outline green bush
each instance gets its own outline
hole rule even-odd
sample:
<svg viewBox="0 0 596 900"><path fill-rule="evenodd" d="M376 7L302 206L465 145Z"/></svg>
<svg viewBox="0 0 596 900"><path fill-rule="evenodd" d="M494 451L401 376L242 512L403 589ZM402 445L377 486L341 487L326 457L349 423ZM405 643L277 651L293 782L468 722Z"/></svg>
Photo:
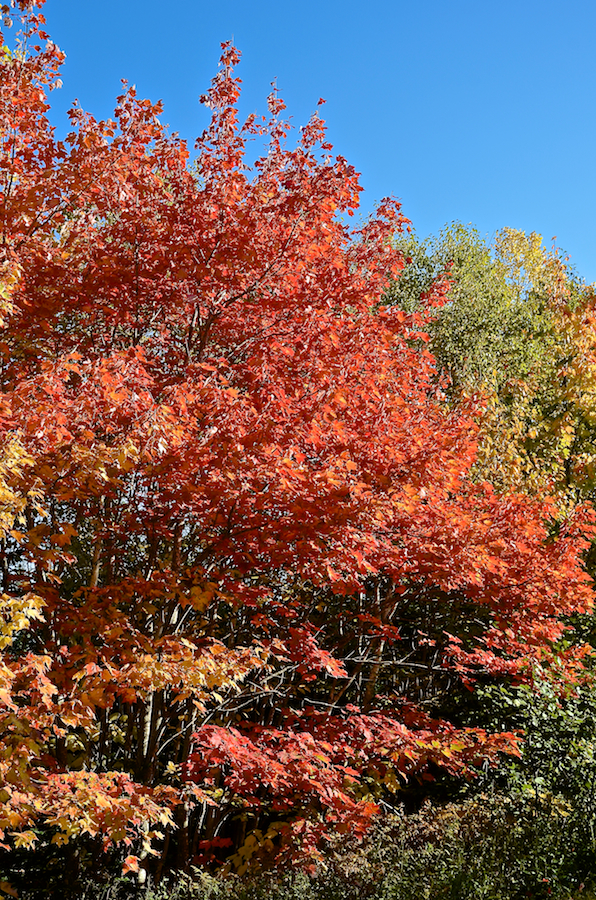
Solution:
<svg viewBox="0 0 596 900"><path fill-rule="evenodd" d="M552 795L511 797L493 793L436 808L428 804L415 814L400 813L383 819L364 844L338 839L330 846L314 877L301 873L266 873L251 876L220 878L197 870L141 892L131 879L100 891L85 893L84 900L117 900L141 896L146 900L414 900L500 900L589 898L593 858L578 841L577 823L571 805Z"/></svg>

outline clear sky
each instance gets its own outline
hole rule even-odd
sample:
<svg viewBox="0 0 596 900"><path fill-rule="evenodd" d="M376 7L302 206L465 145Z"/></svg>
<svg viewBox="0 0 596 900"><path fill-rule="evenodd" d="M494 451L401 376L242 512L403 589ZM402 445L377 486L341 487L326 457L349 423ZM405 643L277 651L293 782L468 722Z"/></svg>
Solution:
<svg viewBox="0 0 596 900"><path fill-rule="evenodd" d="M208 116L197 100L216 71L220 42L232 39L243 55L238 73L244 82L241 112L262 111L271 80L275 79L297 126L305 122L322 96L331 143L362 175L364 213L385 195L397 195L420 237L455 219L475 224L488 237L503 226L539 231L549 245L554 234L586 281L596 281L596 108L596 4L591 0L380 0L354 3L349 0L218 0L47 0L45 11L52 39L67 53L62 90L52 94L57 127L64 132L64 112L75 97L97 117L110 116L122 77L135 84L141 95L165 101L164 121L190 141L204 128Z"/></svg>

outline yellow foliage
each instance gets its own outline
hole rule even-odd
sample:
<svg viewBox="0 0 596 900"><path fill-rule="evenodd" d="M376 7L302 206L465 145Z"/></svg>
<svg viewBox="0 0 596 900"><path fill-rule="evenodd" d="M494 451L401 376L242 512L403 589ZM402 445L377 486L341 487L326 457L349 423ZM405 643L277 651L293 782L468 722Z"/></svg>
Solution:
<svg viewBox="0 0 596 900"><path fill-rule="evenodd" d="M515 302L524 303L531 293L540 296L553 329L555 343L549 352L537 356L532 370L526 378L507 382L504 389L497 390L484 384L485 406L480 429L477 475L491 481L502 490L517 490L539 495L546 493L558 496L562 509L579 500L578 489L584 496L596 483L596 447L592 431L596 423L596 301L593 289L575 287L572 297L567 263L556 251L546 250L539 234L506 228L496 234L494 252L504 278L512 289Z"/></svg>
<svg viewBox="0 0 596 900"><path fill-rule="evenodd" d="M0 450L0 538L5 538L23 514L29 498L29 494L23 486L21 477L24 469L33 466L34 460L23 448L16 435L11 435Z"/></svg>
<svg viewBox="0 0 596 900"><path fill-rule="evenodd" d="M177 691L175 703L192 697L201 708L210 701L228 691L235 691L251 671L264 667L264 662L248 649L230 649L217 642L199 652L190 642L181 639L167 648L161 648L158 655L141 654L134 664L128 664L121 672L128 688L138 692L142 695L171 687Z"/></svg>
<svg viewBox="0 0 596 900"><path fill-rule="evenodd" d="M549 253L543 245L541 235L533 232L528 235L524 231L506 227L497 233L494 243L495 258L502 267L504 276L513 287L518 297L532 291L545 293L552 299L563 299L568 293L566 282L566 265L555 251Z"/></svg>
<svg viewBox="0 0 596 900"><path fill-rule="evenodd" d="M20 271L17 265L8 263L0 268L0 328L6 324L6 320L12 312L13 306L12 298L20 279Z"/></svg>
<svg viewBox="0 0 596 900"><path fill-rule="evenodd" d="M15 846L18 848L25 848L29 849L33 847L38 838L36 834L30 830L13 833Z"/></svg>
<svg viewBox="0 0 596 900"><path fill-rule="evenodd" d="M42 597L32 593L28 593L20 597L10 596L2 592L0 596L0 650L4 649L11 644L15 633L28 628L32 620L43 620L42 609L45 603Z"/></svg>

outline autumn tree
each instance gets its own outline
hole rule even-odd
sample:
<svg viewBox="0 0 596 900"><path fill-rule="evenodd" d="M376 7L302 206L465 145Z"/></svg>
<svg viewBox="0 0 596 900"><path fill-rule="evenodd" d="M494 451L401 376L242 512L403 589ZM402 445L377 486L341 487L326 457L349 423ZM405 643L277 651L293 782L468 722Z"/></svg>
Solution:
<svg viewBox="0 0 596 900"><path fill-rule="evenodd" d="M191 161L185 142L168 136L159 119L162 108L128 90L118 99L114 120L98 121L75 106L71 134L58 141L48 120L48 91L56 81L63 55L45 36L40 11L25 14L29 55L2 48L0 178L3 313L0 486L2 546L0 825L5 847L66 842L81 835L131 846L127 867L137 868L139 840L160 867L229 854L240 870L256 855L309 859L330 829L361 831L401 786L437 767L459 774L517 748L514 735L459 727L428 715L420 701L462 679L471 685L479 672L523 678L557 660L571 672L581 664L583 647L561 651L562 615L592 608L592 594L581 564L592 515L580 506L563 519L553 501L503 493L472 477L478 434L473 403L450 403L427 343L429 322L446 295L440 283L425 291L415 309L378 308L385 287L404 267L403 253L392 240L404 223L398 203L386 199L366 225L351 230L345 221L358 207L358 175L343 158L333 156L317 113L291 144L282 100L272 92L266 115L239 122L236 48L223 44L220 68L205 99L213 115ZM268 146L250 170L244 151L253 138Z"/></svg>
<svg viewBox="0 0 596 900"><path fill-rule="evenodd" d="M399 279L391 282L382 302L413 309L435 281L443 281L449 298L429 327L431 349L436 358L439 372L445 374L451 396L456 397L462 392L483 395L477 472L501 487L539 493L552 493L573 502L588 496L586 489L576 490L593 452L593 440L582 407L589 403L591 368L586 354L591 343L589 320L594 291L581 280L561 250L545 248L541 236L504 227L489 244L472 228L455 222L436 236L421 242L415 235L400 235L395 239L407 262ZM571 477L571 470L578 472L578 478Z"/></svg>

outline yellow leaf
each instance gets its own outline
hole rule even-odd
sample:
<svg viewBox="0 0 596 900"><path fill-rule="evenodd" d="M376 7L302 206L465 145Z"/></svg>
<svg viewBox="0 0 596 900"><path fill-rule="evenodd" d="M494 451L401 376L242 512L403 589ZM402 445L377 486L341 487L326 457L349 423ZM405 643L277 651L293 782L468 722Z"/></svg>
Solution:
<svg viewBox="0 0 596 900"><path fill-rule="evenodd" d="M28 849L33 847L35 843L38 839L36 834L33 831L29 830L28 831L13 833L11 835L14 839L15 847L20 848L24 847Z"/></svg>

